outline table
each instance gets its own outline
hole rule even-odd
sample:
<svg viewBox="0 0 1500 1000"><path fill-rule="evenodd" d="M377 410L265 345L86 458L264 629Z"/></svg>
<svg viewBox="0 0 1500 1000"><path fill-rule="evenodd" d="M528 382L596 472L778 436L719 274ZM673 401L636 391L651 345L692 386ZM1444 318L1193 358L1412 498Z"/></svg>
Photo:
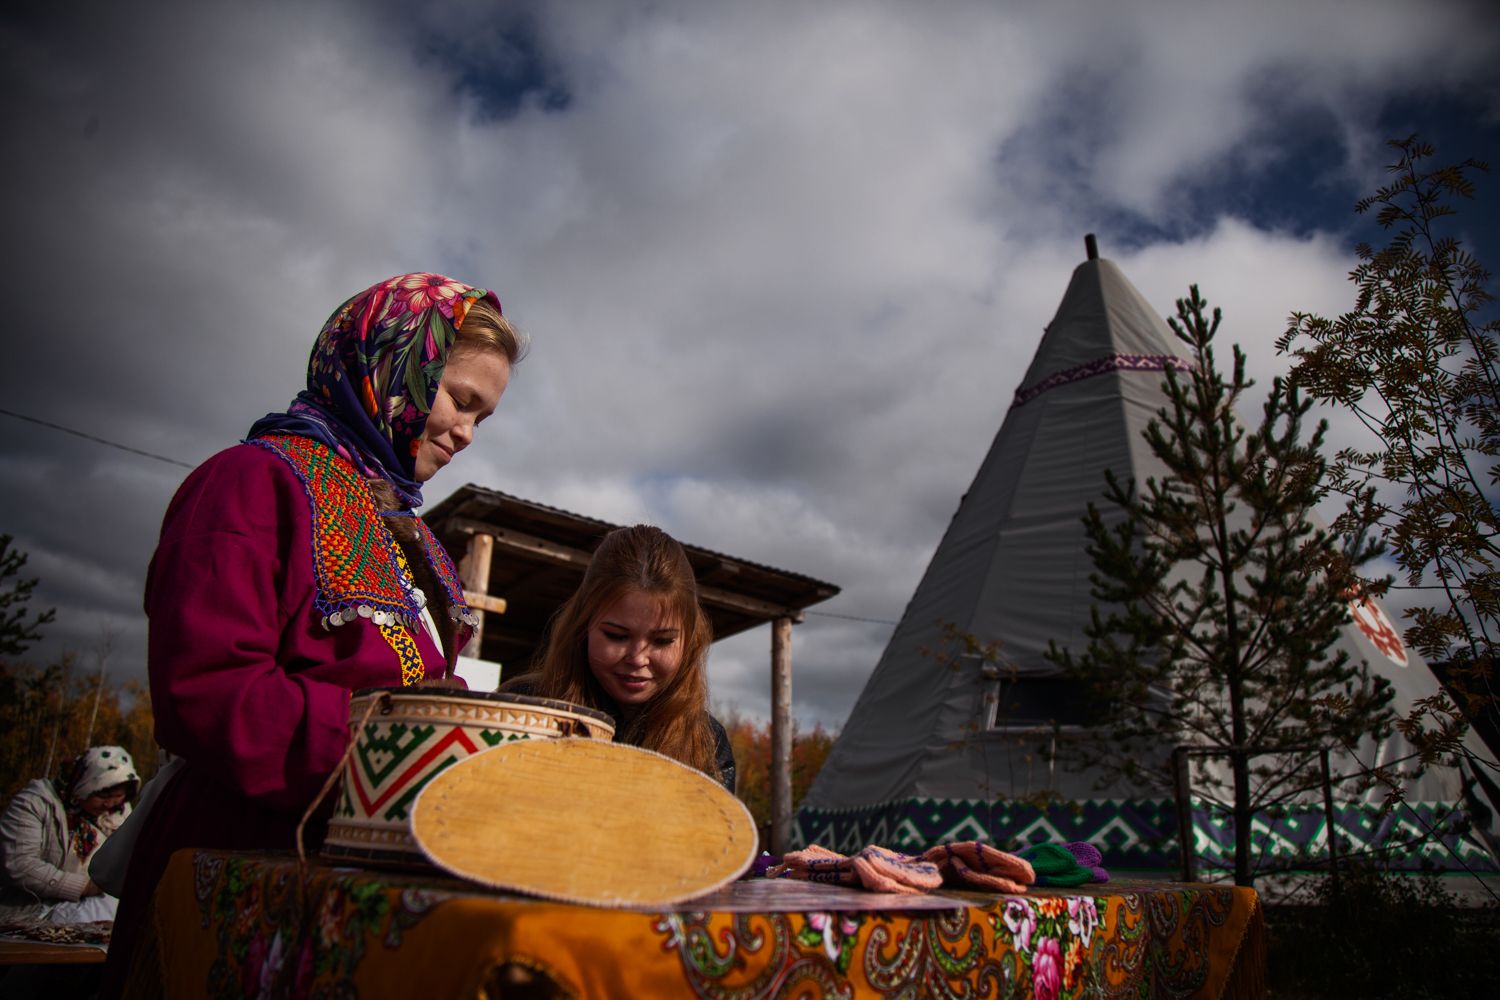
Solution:
<svg viewBox="0 0 1500 1000"><path fill-rule="evenodd" d="M104 962L107 952L98 946L57 944L6 939L0 941L0 966L19 965L99 964Z"/></svg>
<svg viewBox="0 0 1500 1000"><path fill-rule="evenodd" d="M704 998L710 1000L890 997L1011 997L1038 1000L1085 997L1262 998L1265 990L1264 917L1256 892L1232 887L1136 881L1068 889L1036 889L1020 897L946 891L930 896L878 896L852 889L782 881L749 880L683 906L648 912L582 907L495 893L439 876L308 865L300 874L296 858L274 853L188 851L175 854L155 896L153 914L132 967L126 997L223 998L251 996L426 1000L511 996Z"/></svg>

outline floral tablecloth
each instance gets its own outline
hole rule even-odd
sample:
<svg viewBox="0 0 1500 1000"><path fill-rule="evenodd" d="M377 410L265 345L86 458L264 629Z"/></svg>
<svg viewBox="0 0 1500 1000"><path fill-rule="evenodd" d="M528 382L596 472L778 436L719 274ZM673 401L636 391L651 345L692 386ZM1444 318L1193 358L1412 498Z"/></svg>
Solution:
<svg viewBox="0 0 1500 1000"><path fill-rule="evenodd" d="M1118 881L1095 887L1033 891L1021 897L949 892L941 897L871 899L838 887L747 882L670 911L645 912L595 909L490 893L450 879L311 865L300 875L295 857L184 850L175 855L157 893L152 920L133 965L127 997L297 998L430 1000L505 996L520 969L530 995L598 998L669 997L753 1000L875 997L994 998L1243 998L1264 996L1264 923L1255 891L1230 887ZM930 908L896 910L897 902Z"/></svg>

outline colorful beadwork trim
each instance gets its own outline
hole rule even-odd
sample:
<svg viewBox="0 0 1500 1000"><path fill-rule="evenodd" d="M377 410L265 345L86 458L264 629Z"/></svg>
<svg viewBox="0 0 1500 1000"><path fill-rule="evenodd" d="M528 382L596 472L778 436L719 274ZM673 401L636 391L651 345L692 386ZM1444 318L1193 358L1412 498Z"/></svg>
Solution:
<svg viewBox="0 0 1500 1000"><path fill-rule="evenodd" d="M352 466L321 443L301 436L270 436L245 442L276 454L289 464L305 488L312 516L313 562L317 585L313 603L325 627L334 628L364 617L379 628L401 661L404 685L421 679L423 672L420 655L409 631L419 628L427 596L415 584L403 551L377 511L366 480ZM460 623L460 647L479 617L466 607L455 567L420 517L414 520L435 572L448 593L452 616Z"/></svg>
<svg viewBox="0 0 1500 1000"><path fill-rule="evenodd" d="M426 672L417 646L411 634L404 626L388 623L377 625L382 635L398 656L401 666L402 686L411 686L421 681Z"/></svg>
<svg viewBox="0 0 1500 1000"><path fill-rule="evenodd" d="M414 522L419 539L423 545L429 562L440 583L448 593L452 618L459 623L458 647L462 647L467 641L469 635L480 622L480 613L469 609L465 602L463 586L456 567L444 548L421 518L416 518Z"/></svg>
<svg viewBox="0 0 1500 1000"><path fill-rule="evenodd" d="M1029 387L1017 388L1011 408L1024 405L1048 390L1114 371L1164 371L1169 369L1186 372L1192 370L1192 363L1175 355L1112 354L1050 375Z"/></svg>
<svg viewBox="0 0 1500 1000"><path fill-rule="evenodd" d="M446 551L433 534L425 521L418 517L413 520L418 538L424 548L429 564L449 596L449 617L457 623L456 647L461 649L468 641L474 630L481 622L480 612L469 609L464 598L464 590L457 569Z"/></svg>
<svg viewBox="0 0 1500 1000"><path fill-rule="evenodd" d="M346 623L356 616L370 618L376 611L392 618L419 620L422 608L398 544L378 514L365 479L349 464L320 443L300 436L278 436L252 439L248 443L269 450L287 461L304 485L311 506L314 565L318 585L313 604L320 614Z"/></svg>

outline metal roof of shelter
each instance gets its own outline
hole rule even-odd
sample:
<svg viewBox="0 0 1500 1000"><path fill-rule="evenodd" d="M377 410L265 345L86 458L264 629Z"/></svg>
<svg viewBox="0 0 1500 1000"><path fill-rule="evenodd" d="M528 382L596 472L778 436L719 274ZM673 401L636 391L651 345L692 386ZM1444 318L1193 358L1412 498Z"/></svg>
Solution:
<svg viewBox="0 0 1500 1000"><path fill-rule="evenodd" d="M460 567L466 588L504 601L503 614L486 614L479 649L471 654L503 664L507 678L525 670L551 616L580 584L593 552L606 534L620 526L469 483L432 507L421 516ZM820 580L683 543L699 584L700 601L712 622L715 639L727 637L781 617L801 622L803 609L839 594L840 587ZM477 587L469 557L474 537L494 539L487 581Z"/></svg>

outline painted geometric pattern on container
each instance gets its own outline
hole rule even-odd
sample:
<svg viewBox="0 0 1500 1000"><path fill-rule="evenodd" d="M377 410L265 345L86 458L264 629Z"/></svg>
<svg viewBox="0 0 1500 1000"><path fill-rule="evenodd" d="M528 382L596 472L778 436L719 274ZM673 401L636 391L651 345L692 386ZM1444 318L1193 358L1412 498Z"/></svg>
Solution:
<svg viewBox="0 0 1500 1000"><path fill-rule="evenodd" d="M1052 803L1045 808L1001 801L914 799L863 808L829 811L802 809L795 818L792 840L798 848L814 843L847 854L873 844L912 854L941 843L975 839L1014 845L1087 841L1102 852L1106 869L1175 872L1180 869L1175 805L1170 798ZM1450 834L1413 849L1401 845L1424 838L1425 828L1440 829L1454 819L1458 809L1454 803L1428 802L1406 807L1382 818L1376 805L1348 804L1334 807L1340 856L1384 846L1394 849L1396 868L1417 870L1427 865L1450 871L1500 871L1493 858L1476 842ZM1256 817L1251 835L1262 852L1285 860L1326 858L1325 818L1320 804L1293 811L1283 818ZM1232 824L1202 808L1193 809L1199 869L1208 870L1232 864L1233 840Z"/></svg>
<svg viewBox="0 0 1500 1000"><path fill-rule="evenodd" d="M478 733L482 746L475 743L463 726L409 725L398 722L388 724L368 723L356 744L352 762L335 815L352 818L357 816L352 799L357 796L366 816L378 816L388 822L406 820L411 802L426 784L461 758L505 742L531 738L530 734L484 730Z"/></svg>

